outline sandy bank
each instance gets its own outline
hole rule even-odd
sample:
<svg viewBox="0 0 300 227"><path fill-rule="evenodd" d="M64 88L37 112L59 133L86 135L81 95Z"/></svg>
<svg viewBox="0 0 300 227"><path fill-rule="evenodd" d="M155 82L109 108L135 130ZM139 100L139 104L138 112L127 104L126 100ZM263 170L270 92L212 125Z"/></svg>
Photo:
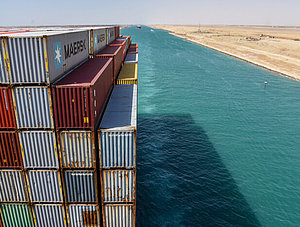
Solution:
<svg viewBox="0 0 300 227"><path fill-rule="evenodd" d="M242 26L192 26L170 25L156 25L150 27L157 29L163 29L168 31L174 35L213 49L249 62L276 72L293 79L300 81L300 28L282 28Z"/></svg>

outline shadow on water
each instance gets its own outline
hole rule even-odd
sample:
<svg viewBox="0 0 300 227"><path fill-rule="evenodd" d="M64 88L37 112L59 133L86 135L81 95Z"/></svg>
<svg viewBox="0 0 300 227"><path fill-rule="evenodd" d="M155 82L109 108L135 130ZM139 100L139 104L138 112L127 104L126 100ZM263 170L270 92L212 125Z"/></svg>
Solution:
<svg viewBox="0 0 300 227"><path fill-rule="evenodd" d="M234 180L226 168L216 150L203 129L195 124L192 118L189 114L177 115L145 115L139 115L138 142L138 154L137 161L138 165L137 180L137 226L260 226L259 222L243 196L239 191Z"/></svg>

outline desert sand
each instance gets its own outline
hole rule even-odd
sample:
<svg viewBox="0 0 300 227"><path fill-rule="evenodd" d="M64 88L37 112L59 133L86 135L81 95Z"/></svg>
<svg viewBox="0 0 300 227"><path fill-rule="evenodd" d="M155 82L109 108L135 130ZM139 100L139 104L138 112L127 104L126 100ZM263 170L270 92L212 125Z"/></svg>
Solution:
<svg viewBox="0 0 300 227"><path fill-rule="evenodd" d="M275 27L239 26L194 26L172 25L153 25L152 28L157 29L163 29L168 31L174 35L191 41L241 59L279 73L284 76L300 81L300 28L282 27Z"/></svg>

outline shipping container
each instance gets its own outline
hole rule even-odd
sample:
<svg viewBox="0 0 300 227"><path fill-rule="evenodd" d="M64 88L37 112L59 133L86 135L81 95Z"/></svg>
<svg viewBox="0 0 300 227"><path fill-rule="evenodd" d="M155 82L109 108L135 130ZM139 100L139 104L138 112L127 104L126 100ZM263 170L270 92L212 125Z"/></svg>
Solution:
<svg viewBox="0 0 300 227"><path fill-rule="evenodd" d="M115 40L115 30L113 26L108 28L107 29L107 45L111 43Z"/></svg>
<svg viewBox="0 0 300 227"><path fill-rule="evenodd" d="M20 131L19 134L20 143L23 157L24 168L31 168L35 169L44 168L53 168L58 169L59 167L58 154L56 144L56 137L54 131Z"/></svg>
<svg viewBox="0 0 300 227"><path fill-rule="evenodd" d="M135 227L136 216L135 213L135 207L134 205L126 204L106 204L108 205L104 205L103 210L104 210L103 219L103 226L106 227L119 227L123 226L130 227Z"/></svg>
<svg viewBox="0 0 300 227"><path fill-rule="evenodd" d="M122 61L123 61L126 55L127 50L126 45L126 40L116 40L110 44L108 45L111 46L117 46L115 47L119 46L122 47Z"/></svg>
<svg viewBox="0 0 300 227"><path fill-rule="evenodd" d="M116 85L109 101L100 125L98 132L98 138L100 153L100 167L108 169L111 168L136 168L136 136L137 114L137 85Z"/></svg>
<svg viewBox="0 0 300 227"><path fill-rule="evenodd" d="M100 210L98 205L85 205L82 204L78 205L67 205L68 223L69 227L93 227L97 227L101 226L100 221Z"/></svg>
<svg viewBox="0 0 300 227"><path fill-rule="evenodd" d="M113 86L113 64L112 59L93 58L91 59L69 74L64 78L53 86L53 90L54 108L56 128L59 129L74 129L78 128L83 129L91 129L93 130L101 113L108 96Z"/></svg>
<svg viewBox="0 0 300 227"><path fill-rule="evenodd" d="M137 84L138 78L138 64L124 64L120 72L118 77L117 84Z"/></svg>
<svg viewBox="0 0 300 227"><path fill-rule="evenodd" d="M48 170L30 170L26 173L28 173L28 181L30 200L33 202L45 202L58 203L62 202L62 191L60 174L58 171Z"/></svg>
<svg viewBox="0 0 300 227"><path fill-rule="evenodd" d="M105 48L107 42L106 29L104 26L103 28L93 29L91 29L89 33L90 39L90 54L93 55L97 53L104 48Z"/></svg>
<svg viewBox="0 0 300 227"><path fill-rule="evenodd" d="M16 123L14 111L13 106L13 102L11 90L10 88L0 87L0 129L16 129Z"/></svg>
<svg viewBox="0 0 300 227"><path fill-rule="evenodd" d="M3 202L27 202L28 200L26 194L25 180L24 177L23 172L20 170L1 170L0 173L0 201Z"/></svg>
<svg viewBox="0 0 300 227"><path fill-rule="evenodd" d="M32 219L32 214L28 205L24 204L1 204L1 214L3 225L5 227L34 227L33 218Z"/></svg>
<svg viewBox="0 0 300 227"><path fill-rule="evenodd" d="M138 53L138 47L136 46L137 47L132 47L130 46L128 50L128 53Z"/></svg>
<svg viewBox="0 0 300 227"><path fill-rule="evenodd" d="M17 127L20 129L26 129L30 128L35 129L53 129L54 127L53 120L52 107L51 92L50 88L46 87L17 87L13 89L14 91L14 97L15 111L17 123Z"/></svg>
<svg viewBox="0 0 300 227"><path fill-rule="evenodd" d="M138 43L133 43L131 44L130 44L129 48L138 48Z"/></svg>
<svg viewBox="0 0 300 227"><path fill-rule="evenodd" d="M115 26L115 38L118 38L120 35L120 27L119 26Z"/></svg>
<svg viewBox="0 0 300 227"><path fill-rule="evenodd" d="M69 203L94 203L98 202L97 197L98 197L97 190L97 180L96 171L82 170L66 170L64 173L65 195L66 201Z"/></svg>
<svg viewBox="0 0 300 227"><path fill-rule="evenodd" d="M7 74L7 65L5 64L9 63L5 60L7 59L6 56L2 50L3 50L3 46L5 45L2 41L1 39L0 42L0 84L7 84L5 85L9 84L9 78ZM4 34L2 33L0 33L0 34Z"/></svg>
<svg viewBox="0 0 300 227"><path fill-rule="evenodd" d="M126 40L126 49L127 51L131 43L131 37L129 36L123 36L119 37L115 40Z"/></svg>
<svg viewBox="0 0 300 227"><path fill-rule="evenodd" d="M95 140L94 132L90 131L75 131L71 130L69 131L63 131L59 132L59 141L61 157L61 163L62 167L67 168L96 168Z"/></svg>
<svg viewBox="0 0 300 227"><path fill-rule="evenodd" d="M122 63L122 47L114 46L108 46L105 48L96 55L96 58L112 58L113 60L113 66L114 64L113 72L114 78L115 80L120 70Z"/></svg>
<svg viewBox="0 0 300 227"><path fill-rule="evenodd" d="M33 206L35 225L37 227L64 227L66 226L66 222L65 217L66 217L64 209L62 205L49 205L45 204L39 205L38 204Z"/></svg>
<svg viewBox="0 0 300 227"><path fill-rule="evenodd" d="M101 183L103 198L102 202L105 203L132 202L134 202L135 198L135 171L133 170L103 170L102 173L102 178Z"/></svg>
<svg viewBox="0 0 300 227"><path fill-rule="evenodd" d="M61 76L88 58L89 51L88 48L88 31L36 31L34 32L24 32L7 35L0 35L2 42L8 48L3 48L1 49L8 58L10 67L9 68L10 84L49 84L53 82ZM2 57L2 65L4 60Z"/></svg>
<svg viewBox="0 0 300 227"><path fill-rule="evenodd" d="M23 167L20 145L18 136L17 132L13 131L0 131L0 168L12 168L16 169L17 168L22 169Z"/></svg>
<svg viewBox="0 0 300 227"><path fill-rule="evenodd" d="M126 55L124 62L124 64L138 64L138 53L130 54L130 53Z"/></svg>

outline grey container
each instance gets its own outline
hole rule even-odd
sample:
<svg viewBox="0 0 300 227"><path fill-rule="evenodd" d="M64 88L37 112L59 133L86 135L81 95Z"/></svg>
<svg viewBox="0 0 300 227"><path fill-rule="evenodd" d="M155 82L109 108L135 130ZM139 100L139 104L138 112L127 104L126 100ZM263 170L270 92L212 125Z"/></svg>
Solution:
<svg viewBox="0 0 300 227"><path fill-rule="evenodd" d="M97 202L97 185L96 172L94 171L86 171L80 170L82 171L72 170L67 170L64 172L65 190L65 197L67 202L70 203L93 203Z"/></svg>
<svg viewBox="0 0 300 227"><path fill-rule="evenodd" d="M108 205L104 205L104 212L103 219L104 219L103 223L105 227L119 227L123 226L128 227L135 227L135 219L136 221L135 214L135 207L134 205L124 204L106 204Z"/></svg>
<svg viewBox="0 0 300 227"><path fill-rule="evenodd" d="M88 35L88 31L35 31L33 32L17 33L6 35L0 35L2 42L8 47L1 50L8 56L10 64L9 74L11 84L24 84L28 83L45 84L49 84L56 80L61 76L88 58L88 48L89 42Z"/></svg>
<svg viewBox="0 0 300 227"><path fill-rule="evenodd" d="M29 170L28 173L29 190L30 200L33 202L45 202L58 203L62 202L62 191L60 175L58 171L48 170Z"/></svg>
<svg viewBox="0 0 300 227"><path fill-rule="evenodd" d="M56 137L54 131L19 131L19 137L21 148L24 166L24 168L52 168L59 169L59 162L56 144Z"/></svg>
<svg viewBox="0 0 300 227"><path fill-rule="evenodd" d="M107 28L107 44L108 44L112 43L115 39L115 28L114 27L111 27Z"/></svg>
<svg viewBox="0 0 300 227"><path fill-rule="evenodd" d="M4 61L5 57L3 54L4 54L2 50L2 43L0 39L0 84L9 84L9 79L7 75L5 60Z"/></svg>
<svg viewBox="0 0 300 227"><path fill-rule="evenodd" d="M95 227L101 226L100 221L100 210L98 205L85 205L81 204L79 205L69 205L67 206L68 220L69 227L82 227L86 226Z"/></svg>
<svg viewBox="0 0 300 227"><path fill-rule="evenodd" d="M104 194L103 201L104 203L108 203L129 202L134 202L135 198L135 171L133 170L103 170L102 174L103 180L102 186L103 196Z"/></svg>
<svg viewBox="0 0 300 227"><path fill-rule="evenodd" d="M0 173L0 201L3 202L24 202L28 201L26 194L25 181L23 173L19 170L1 170Z"/></svg>
<svg viewBox="0 0 300 227"><path fill-rule="evenodd" d="M65 214L64 209L62 205L49 205L43 204L41 205L34 205L33 208L35 220L35 226L38 227L44 227L48 226L55 227L65 227L66 225Z"/></svg>
<svg viewBox="0 0 300 227"><path fill-rule="evenodd" d="M89 35L91 37L90 46L90 54L92 54L92 55L97 53L105 47L107 43L106 27L101 27L103 28L94 29L90 30Z"/></svg>
<svg viewBox="0 0 300 227"><path fill-rule="evenodd" d="M18 87L13 89L13 94L17 126L20 129L24 128L41 129L52 129L54 128L52 107L51 92L50 88L46 87Z"/></svg>
<svg viewBox="0 0 300 227"><path fill-rule="evenodd" d="M124 63L125 64L137 64L138 62L138 53L128 53L125 58Z"/></svg>
<svg viewBox="0 0 300 227"><path fill-rule="evenodd" d="M137 85L116 85L113 91L102 120L98 132L98 137L100 153L100 167L105 169L116 168L124 168L131 169L136 167L136 135L137 113Z"/></svg>
<svg viewBox="0 0 300 227"><path fill-rule="evenodd" d="M95 145L94 132L88 131L75 131L69 130L71 131L63 131L59 132L59 144L61 156L61 161L62 167L69 168L96 168Z"/></svg>

